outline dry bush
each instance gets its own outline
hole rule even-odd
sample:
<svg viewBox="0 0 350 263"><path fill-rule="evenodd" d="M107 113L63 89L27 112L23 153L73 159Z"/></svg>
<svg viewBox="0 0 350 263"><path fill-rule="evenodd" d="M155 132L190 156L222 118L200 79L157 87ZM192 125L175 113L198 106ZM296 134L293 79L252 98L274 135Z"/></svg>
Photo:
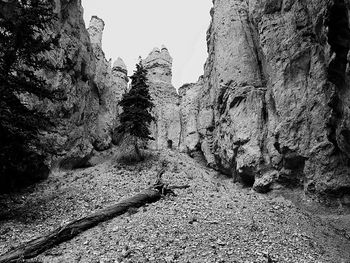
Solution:
<svg viewBox="0 0 350 263"><path fill-rule="evenodd" d="M119 146L118 145L119 150L117 154L116 155L115 160L118 162L127 164L131 164L144 160L146 156L145 155L144 151L141 149L144 149L146 145L143 141L137 138L136 138L141 154L142 158L140 159L136 153L134 145L135 137L130 135L124 135L120 141Z"/></svg>

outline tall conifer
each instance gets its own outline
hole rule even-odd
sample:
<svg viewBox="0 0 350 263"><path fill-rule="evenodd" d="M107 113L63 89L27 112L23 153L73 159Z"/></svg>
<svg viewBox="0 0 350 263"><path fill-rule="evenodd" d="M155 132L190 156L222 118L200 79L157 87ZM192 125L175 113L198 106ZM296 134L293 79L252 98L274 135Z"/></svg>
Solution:
<svg viewBox="0 0 350 263"><path fill-rule="evenodd" d="M37 137L37 133L40 128L46 128L51 124L47 118L37 112L26 107L20 100L20 94L33 94L40 98L56 99L60 96L51 92L46 81L35 73L36 70L50 67L50 62L42 56L43 52L51 50L58 42L59 35L53 36L45 34L46 30L55 20L56 16L53 10L55 3L51 0L0 0L0 139L0 185L5 187L7 180L18 181L18 176L25 180L24 176L33 176L43 169L41 158L31 150L31 145Z"/></svg>
<svg viewBox="0 0 350 263"><path fill-rule="evenodd" d="M151 132L149 128L150 124L154 119L150 112L154 106L149 91L149 87L147 83L147 70L145 69L140 61L136 66L136 70L131 77L131 87L128 92L123 94L122 99L119 103L123 110L120 116L120 124L117 128L117 132L122 134L131 136L133 141L135 152L139 160L142 158L139 148L139 141L155 140L151 136Z"/></svg>

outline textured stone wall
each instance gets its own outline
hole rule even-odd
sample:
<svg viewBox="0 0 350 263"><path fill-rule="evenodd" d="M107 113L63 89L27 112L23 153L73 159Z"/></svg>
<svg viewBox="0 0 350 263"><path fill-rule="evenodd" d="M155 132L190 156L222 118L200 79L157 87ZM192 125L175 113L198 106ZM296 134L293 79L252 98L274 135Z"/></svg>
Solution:
<svg viewBox="0 0 350 263"><path fill-rule="evenodd" d="M59 42L59 46L54 50L46 54L53 64L61 69L60 70L43 72L45 77L51 85L53 90L61 90L64 95L64 101L38 101L32 100L35 109L45 113L50 119L56 125L54 129L40 131L40 137L41 145L37 150L47 157L46 161L47 166L51 169L58 166L68 168L81 165L88 157L93 149L91 142L92 132L95 126L99 104L99 99L98 92L94 83L94 75L96 67L88 33L85 28L82 12L81 2L77 0L66 1L60 0L55 1L56 6L55 10L59 18L53 30L61 35Z"/></svg>
<svg viewBox="0 0 350 263"><path fill-rule="evenodd" d="M24 105L33 111L33 114L37 112L47 117L54 126L42 129L32 138L25 143L29 144L24 146L30 154L27 159L23 158L22 163L18 163L18 173L24 173L23 177L29 181L47 177L54 168L71 168L83 166L93 153L94 147L99 150L108 148L111 140L111 132L116 125L118 112L117 105L122 93L126 88L128 79L126 68L121 59L117 60L111 69L111 63L106 61L101 47L102 35L104 24L99 18L93 17L91 26L88 33L85 27L81 0L55 0L55 11L59 18L50 29L52 34L60 34L59 45L52 50L43 54L52 64L57 69L53 70L45 69L35 72L47 80L50 91L58 91L62 96L60 100L39 100L35 95L27 93L19 95ZM11 185L11 175L1 177ZM35 160L35 165L30 164Z"/></svg>
<svg viewBox="0 0 350 263"><path fill-rule="evenodd" d="M349 2L345 0L215 0L211 12L212 20L207 33L208 56L203 77L197 83L186 85L179 89L179 96L171 83L172 71L172 58L164 45L161 49L155 48L142 63L147 68L151 95L156 106L153 111L157 121L151 125L152 135L156 140L149 145L152 149L175 148L187 152L202 151L209 165L227 174L258 191L264 192L279 186L303 187L308 193L332 195L345 200L350 191L350 101L348 56L350 40L349 17ZM93 16L87 32L82 17L82 9L80 0L56 0L56 11L59 18L52 30L61 35L58 48L45 54L59 70L54 71L44 70L40 72L51 85L51 89L63 92L64 100L58 101L40 100L29 94L22 94L23 103L33 110L43 113L55 124L54 128L40 131L37 141L41 143L31 146L34 153L44 157L45 172L57 167L70 168L83 165L94 149L105 150L111 145L113 131L117 123L119 110L117 104L127 87L127 71L124 63L120 58L113 64L106 60L102 48L103 20Z"/></svg>
<svg viewBox="0 0 350 263"><path fill-rule="evenodd" d="M178 92L180 97L180 114L181 126L180 147L180 151L189 153L200 150L200 135L198 131L197 118L199 110L199 98L200 92L203 86L203 80L201 76L197 83L186 84L179 88Z"/></svg>
<svg viewBox="0 0 350 263"><path fill-rule="evenodd" d="M128 81L126 65L120 57L114 63L112 69L111 60L107 61L104 53L102 49L102 39L104 27L104 21L96 16L92 16L88 30L90 37L93 52L96 65L95 76L94 80L98 91L100 100L96 128L93 144L96 150L101 151L105 150L111 147L112 143L113 132L118 122L119 110L118 103L120 100L122 95L126 90Z"/></svg>
<svg viewBox="0 0 350 263"><path fill-rule="evenodd" d="M312 193L343 196L350 192L349 112L348 53L350 36L349 32L348 3L343 1L319 0L304 1L294 0L248 0L244 1L216 0L211 11L212 19L207 35L208 50L209 56L205 65L204 83L199 95L199 109L197 119L197 125L202 150L207 160L208 164L232 176L243 183L252 186L259 191L266 191L279 184L304 187L307 192Z"/></svg>

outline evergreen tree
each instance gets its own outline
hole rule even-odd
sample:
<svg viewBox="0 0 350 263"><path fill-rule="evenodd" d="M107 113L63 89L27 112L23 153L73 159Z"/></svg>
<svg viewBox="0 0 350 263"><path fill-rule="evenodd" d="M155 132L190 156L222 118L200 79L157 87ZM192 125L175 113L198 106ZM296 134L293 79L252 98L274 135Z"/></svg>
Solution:
<svg viewBox="0 0 350 263"><path fill-rule="evenodd" d="M53 0L0 0L0 139L0 184L5 185L7 180L19 180L14 178L25 175L31 175L37 173L42 167L42 160L30 150L30 146L37 137L37 131L41 128L46 128L52 125L46 117L33 110L29 109L22 104L19 95L25 93L33 94L42 99L44 98L53 99L59 98L59 94L52 93L44 79L35 74L35 71L44 68L53 68L47 60L42 55L43 52L51 50L53 46L57 45L59 36L50 36L43 33L55 20L56 16L53 11Z"/></svg>
<svg viewBox="0 0 350 263"><path fill-rule="evenodd" d="M136 70L131 77L131 87L128 92L123 94L121 101L119 103L123 110L120 116L120 124L117 128L117 132L125 135L129 135L132 137L135 151L138 159L142 159L142 157L139 148L139 140L143 141L154 140L151 136L149 126L152 121L155 120L150 111L154 106L149 91L149 87L147 83L147 70L145 69L140 61L136 66Z"/></svg>

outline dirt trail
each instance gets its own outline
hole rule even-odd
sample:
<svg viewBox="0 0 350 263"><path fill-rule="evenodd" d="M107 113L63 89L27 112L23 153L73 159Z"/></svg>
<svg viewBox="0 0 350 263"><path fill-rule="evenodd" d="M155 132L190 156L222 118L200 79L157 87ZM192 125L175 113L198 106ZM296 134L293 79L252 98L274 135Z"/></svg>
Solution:
<svg viewBox="0 0 350 263"><path fill-rule="evenodd" d="M149 183L153 183L155 175L164 160L169 163L167 171L162 178L170 184L179 185L191 184L189 189L176 190L178 196L165 198L158 202L137 210L133 209L123 216L113 219L85 232L77 237L50 250L29 262L192 262L346 262L350 262L350 240L330 226L327 220L305 212L284 197L261 195L232 183L232 180L223 178L216 172L204 167L188 156L171 151L153 152L153 156L143 163L129 166L118 163L112 159L94 167L68 172L56 173L46 181L14 197L15 202L4 196L0 197L11 209L5 208L0 211L0 253L51 230L70 221L117 202L122 198L127 198L147 187Z"/></svg>

